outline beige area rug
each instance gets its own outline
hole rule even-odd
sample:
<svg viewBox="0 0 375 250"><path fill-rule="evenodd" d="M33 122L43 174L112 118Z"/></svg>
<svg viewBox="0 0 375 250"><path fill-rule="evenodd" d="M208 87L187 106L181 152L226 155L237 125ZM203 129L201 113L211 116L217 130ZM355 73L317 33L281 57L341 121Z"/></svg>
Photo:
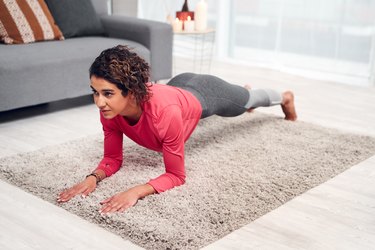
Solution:
<svg viewBox="0 0 375 250"><path fill-rule="evenodd" d="M255 113L233 118L212 117L202 121L187 144L186 153L187 184L161 194L150 196L139 201L137 205L124 213L103 217L98 213L99 203L103 199L137 184L143 183L163 172L162 156L126 140L124 151L126 160L122 169L115 175L103 181L94 193L85 199L78 197L67 203L59 206L107 229L147 249L198 249L219 239L281 205L296 196L329 179L353 165L375 154L375 138L344 133L303 122L288 122L279 117ZM79 181L96 166L102 156L102 134L27 153L0 159L0 177L54 204L57 193Z"/></svg>

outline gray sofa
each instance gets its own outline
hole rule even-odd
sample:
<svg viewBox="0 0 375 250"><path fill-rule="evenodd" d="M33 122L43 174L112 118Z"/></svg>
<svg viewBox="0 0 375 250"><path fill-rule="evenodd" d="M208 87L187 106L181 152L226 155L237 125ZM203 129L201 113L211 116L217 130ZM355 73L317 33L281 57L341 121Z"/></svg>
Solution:
<svg viewBox="0 0 375 250"><path fill-rule="evenodd" d="M172 46L173 36L171 27L167 24L122 16L114 16L108 15L107 0L92 0L95 10L99 15L107 36L81 37L71 38L61 41L49 41L18 45L10 45L0 44L0 112L28 106L51 102L68 98L72 98L90 94L88 71L89 67L95 58L104 49L121 44L130 46L151 64L151 80L155 81L170 78L172 74Z"/></svg>

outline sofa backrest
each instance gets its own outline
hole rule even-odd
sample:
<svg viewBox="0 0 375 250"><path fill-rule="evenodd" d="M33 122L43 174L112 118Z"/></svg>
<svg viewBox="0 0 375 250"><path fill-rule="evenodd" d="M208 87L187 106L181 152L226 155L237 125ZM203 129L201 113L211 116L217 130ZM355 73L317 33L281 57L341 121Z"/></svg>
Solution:
<svg viewBox="0 0 375 250"><path fill-rule="evenodd" d="M109 7L111 4L111 0L91 0L93 4L94 8L96 11L98 15L108 15L109 13Z"/></svg>

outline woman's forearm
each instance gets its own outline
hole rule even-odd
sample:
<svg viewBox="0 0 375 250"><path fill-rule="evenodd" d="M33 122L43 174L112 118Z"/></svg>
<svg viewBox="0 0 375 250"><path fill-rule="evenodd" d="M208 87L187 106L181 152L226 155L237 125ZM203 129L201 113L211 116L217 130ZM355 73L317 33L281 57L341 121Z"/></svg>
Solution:
<svg viewBox="0 0 375 250"><path fill-rule="evenodd" d="M129 191L131 191L137 194L138 198L139 199L140 199L149 195L156 193L155 189L149 184L143 184L141 185L135 186L129 189Z"/></svg>

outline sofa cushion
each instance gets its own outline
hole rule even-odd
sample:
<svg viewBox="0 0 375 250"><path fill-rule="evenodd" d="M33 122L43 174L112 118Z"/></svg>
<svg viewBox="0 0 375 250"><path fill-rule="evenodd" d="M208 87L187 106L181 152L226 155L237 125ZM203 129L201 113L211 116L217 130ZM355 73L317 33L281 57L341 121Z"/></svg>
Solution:
<svg viewBox="0 0 375 250"><path fill-rule="evenodd" d="M105 15L109 15L110 13L110 6L108 5L108 1L104 0L91 0L91 1L96 12L99 16Z"/></svg>
<svg viewBox="0 0 375 250"><path fill-rule="evenodd" d="M123 39L119 39L102 37L83 37L81 38L73 38L60 42L53 41L51 42L35 43L24 45L11 46L0 44L0 111L38 104L62 99L63 98L72 98L92 93L89 84L89 67L96 57L105 49L116 46L119 44L127 45L131 48L148 62L150 62L150 51L145 47L135 42Z"/></svg>
<svg viewBox="0 0 375 250"><path fill-rule="evenodd" d="M66 38L83 36L104 35L104 30L99 18L97 15L91 0L45 0L57 24Z"/></svg>
<svg viewBox="0 0 375 250"><path fill-rule="evenodd" d="M150 53L148 49L142 45L133 41L123 39L104 37L80 37L67 39L62 42L51 42L37 43L25 45L13 46L0 45L0 70L5 69L21 71L30 68L39 68L41 69L52 64L62 64L58 67L65 68L62 66L69 64L73 64L79 61L83 61L86 62L87 77L89 66L94 60L103 50L116 46L120 44L128 46L136 52L148 62L150 61Z"/></svg>
<svg viewBox="0 0 375 250"><path fill-rule="evenodd" d="M64 38L59 28L55 24L55 22L44 0L0 0L0 40L7 44L19 44L45 40L63 40Z"/></svg>

